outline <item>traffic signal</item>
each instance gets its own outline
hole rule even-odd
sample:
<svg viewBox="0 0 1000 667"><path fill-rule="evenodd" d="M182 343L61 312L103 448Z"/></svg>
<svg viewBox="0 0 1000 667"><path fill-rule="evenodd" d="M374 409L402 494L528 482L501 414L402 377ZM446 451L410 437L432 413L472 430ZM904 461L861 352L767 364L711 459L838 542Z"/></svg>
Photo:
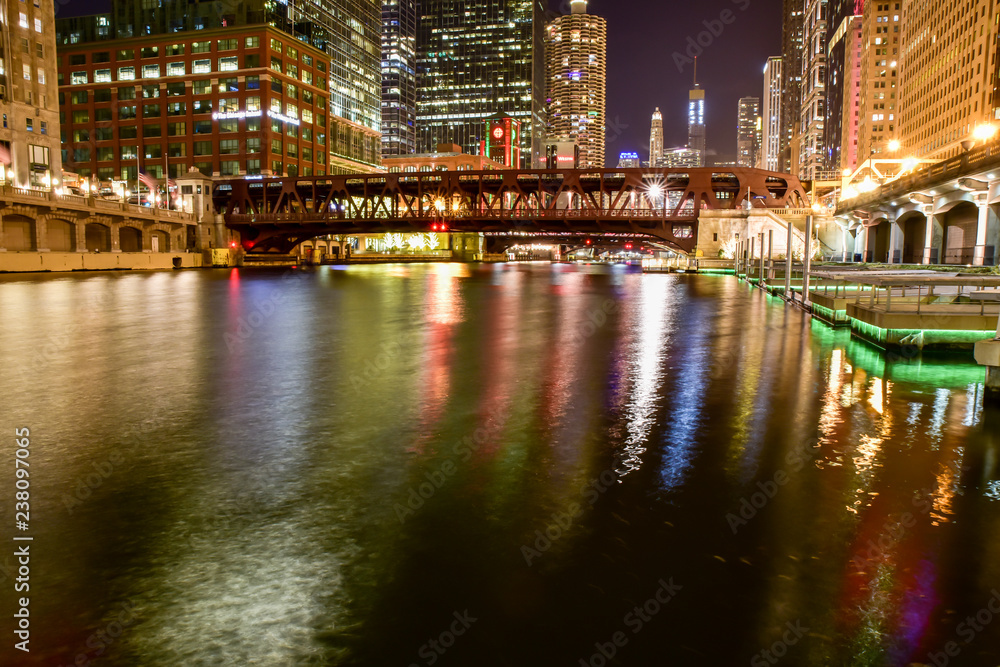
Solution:
<svg viewBox="0 0 1000 667"><path fill-rule="evenodd" d="M587 238L585 241L585 244L589 246L592 242L591 239Z"/></svg>

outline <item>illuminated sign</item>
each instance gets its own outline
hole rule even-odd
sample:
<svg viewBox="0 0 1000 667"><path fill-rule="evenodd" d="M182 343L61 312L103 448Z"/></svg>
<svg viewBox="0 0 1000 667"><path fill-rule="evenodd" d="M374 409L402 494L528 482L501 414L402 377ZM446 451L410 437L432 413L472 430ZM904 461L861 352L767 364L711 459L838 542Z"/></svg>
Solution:
<svg viewBox="0 0 1000 667"><path fill-rule="evenodd" d="M267 115L271 118L297 126L301 123L297 118L293 118L277 112L268 109Z"/></svg>
<svg viewBox="0 0 1000 667"><path fill-rule="evenodd" d="M620 160L632 160L639 159L638 153L634 152L620 152Z"/></svg>
<svg viewBox="0 0 1000 667"><path fill-rule="evenodd" d="M252 111L244 111L227 112L214 112L212 115L213 120L239 119L259 117L261 116L260 110Z"/></svg>
<svg viewBox="0 0 1000 667"><path fill-rule="evenodd" d="M494 138L498 139L498 140L502 138L504 134L503 128L499 126L498 126L493 129L492 135L493 133Z"/></svg>

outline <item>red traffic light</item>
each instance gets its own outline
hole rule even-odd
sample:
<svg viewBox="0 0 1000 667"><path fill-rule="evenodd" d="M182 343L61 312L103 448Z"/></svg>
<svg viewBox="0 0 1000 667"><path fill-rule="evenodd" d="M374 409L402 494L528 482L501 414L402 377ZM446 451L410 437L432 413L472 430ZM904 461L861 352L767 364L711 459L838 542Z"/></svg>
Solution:
<svg viewBox="0 0 1000 667"><path fill-rule="evenodd" d="M630 250L632 249L632 245L631 243L627 243L626 245L625 243L625 249Z"/></svg>
<svg viewBox="0 0 1000 667"><path fill-rule="evenodd" d="M589 238L585 240L585 244L587 245L591 245L591 238L590 240Z"/></svg>

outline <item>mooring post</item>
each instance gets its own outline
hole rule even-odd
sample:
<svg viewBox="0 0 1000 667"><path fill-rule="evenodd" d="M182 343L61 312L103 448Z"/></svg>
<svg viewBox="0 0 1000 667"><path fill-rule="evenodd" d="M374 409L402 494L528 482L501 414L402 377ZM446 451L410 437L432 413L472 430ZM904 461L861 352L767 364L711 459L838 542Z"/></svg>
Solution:
<svg viewBox="0 0 1000 667"><path fill-rule="evenodd" d="M803 266L802 301L803 305L807 307L810 305L809 294L809 274L811 267L811 240L813 215L806 215L805 242Z"/></svg>
<svg viewBox="0 0 1000 667"><path fill-rule="evenodd" d="M793 256L792 248L793 236L792 224L789 221L787 229L786 257L785 278L785 298L790 301L794 298L791 287L791 279Z"/></svg>

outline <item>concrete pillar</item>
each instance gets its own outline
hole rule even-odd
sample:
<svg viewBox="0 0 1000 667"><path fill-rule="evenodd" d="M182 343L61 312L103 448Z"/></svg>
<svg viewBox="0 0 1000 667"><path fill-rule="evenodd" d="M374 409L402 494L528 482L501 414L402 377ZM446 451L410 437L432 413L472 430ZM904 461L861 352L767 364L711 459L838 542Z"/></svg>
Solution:
<svg viewBox="0 0 1000 667"><path fill-rule="evenodd" d="M793 296L791 288L791 275L793 259L792 253L793 230L791 221L787 225L786 261L785 264L785 296L786 300L792 300Z"/></svg>
<svg viewBox="0 0 1000 667"><path fill-rule="evenodd" d="M987 193L977 193L975 197L975 202L978 208L978 217L976 238L973 261L973 265L978 266L984 266L986 240L990 213L988 204Z"/></svg>
<svg viewBox="0 0 1000 667"><path fill-rule="evenodd" d="M902 228L898 222L890 218L888 221L890 225L889 260L889 263L894 264L902 263L902 254L904 242L903 237L903 232Z"/></svg>
<svg viewBox="0 0 1000 667"><path fill-rule="evenodd" d="M49 252L46 220L44 216L36 216L34 220L35 250L39 252Z"/></svg>
<svg viewBox="0 0 1000 667"><path fill-rule="evenodd" d="M769 228L768 233L768 246L767 257L768 263L767 278L768 282L772 281L774 277L773 262L773 242L774 230Z"/></svg>
<svg viewBox="0 0 1000 667"><path fill-rule="evenodd" d="M87 252L86 243L86 227L87 221L85 220L78 220L75 224L75 252Z"/></svg>
<svg viewBox="0 0 1000 667"><path fill-rule="evenodd" d="M6 252L5 240L3 219L3 215L0 213L0 252Z"/></svg>
<svg viewBox="0 0 1000 667"><path fill-rule="evenodd" d="M943 262L942 250L943 236L944 231L939 215L931 213L926 215L927 222L925 232L925 242L924 263L929 264L934 263L939 264Z"/></svg>
<svg viewBox="0 0 1000 667"><path fill-rule="evenodd" d="M858 228L858 232L856 237L855 250L856 254L860 254L862 263L867 260L866 251L867 253L868 228L863 224Z"/></svg>
<svg viewBox="0 0 1000 667"><path fill-rule="evenodd" d="M811 269L812 242L813 224L813 215L806 215L806 221L804 239L805 244L804 255L802 293L802 303L806 306L810 305L809 292L809 273Z"/></svg>
<svg viewBox="0 0 1000 667"><path fill-rule="evenodd" d="M112 222L109 224L110 232L110 244L111 252L120 252L120 232L121 224L117 222Z"/></svg>

